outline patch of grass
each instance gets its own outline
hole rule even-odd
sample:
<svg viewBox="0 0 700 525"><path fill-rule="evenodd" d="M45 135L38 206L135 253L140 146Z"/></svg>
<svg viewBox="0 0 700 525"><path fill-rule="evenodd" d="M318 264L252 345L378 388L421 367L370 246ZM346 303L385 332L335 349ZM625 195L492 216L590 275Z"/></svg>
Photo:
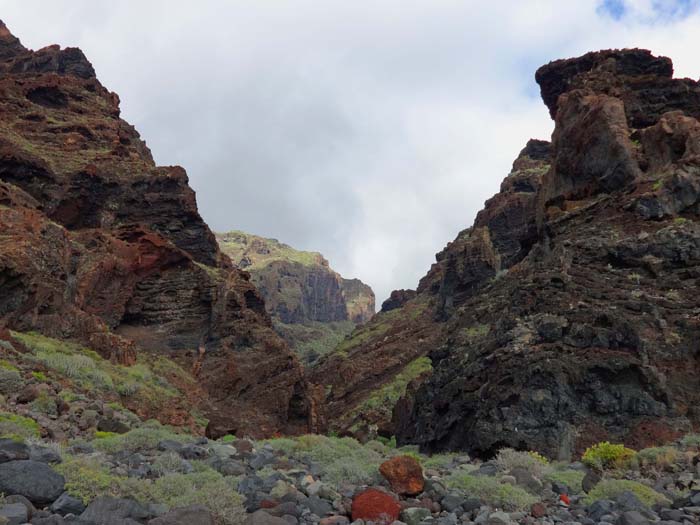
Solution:
<svg viewBox="0 0 700 525"><path fill-rule="evenodd" d="M696 434L692 433L694 434L689 434L683 437L681 441L682 446L687 448L694 447L700 447L700 434Z"/></svg>
<svg viewBox="0 0 700 525"><path fill-rule="evenodd" d="M381 413L390 418L393 408L399 399L405 395L408 384L415 379L424 374L432 371L432 363L429 357L420 357L408 363L400 373L396 375L392 381L371 392L369 396L352 411L352 417L359 417L366 412Z"/></svg>
<svg viewBox="0 0 700 525"><path fill-rule="evenodd" d="M103 399L111 393L112 397L121 396L128 399L136 406L148 408L157 413L159 408L176 398L180 398L183 394L167 379L182 385L191 385L196 381L174 362L163 357L139 356L139 362L130 366L124 366L113 363L103 358L94 351L76 344L46 337L36 333L16 333L11 334L33 352L28 357L35 362L40 363L63 379L68 380L80 390L96 395Z"/></svg>
<svg viewBox="0 0 700 525"><path fill-rule="evenodd" d="M23 440L27 438L40 437L40 425L33 419L10 413L4 412L0 412L0 437L8 437L12 439Z"/></svg>
<svg viewBox="0 0 700 525"><path fill-rule="evenodd" d="M334 350L355 328L353 321L343 321L326 323L316 322L301 324L287 324L275 319L273 323L275 331L287 341L304 364L311 366L316 363L318 359Z"/></svg>
<svg viewBox="0 0 700 525"><path fill-rule="evenodd" d="M33 370L32 375L37 381L44 382L48 382L48 378L43 372L39 371L34 371Z"/></svg>
<svg viewBox="0 0 700 525"><path fill-rule="evenodd" d="M599 443L588 448L585 452L582 458L583 463L589 466L604 469L615 469L624 467L634 460L636 453L634 450L627 448L621 444L612 444L606 441Z"/></svg>
<svg viewBox="0 0 700 525"><path fill-rule="evenodd" d="M547 459L536 453L519 451L509 448L505 448L499 451L495 459L496 464L500 470L506 472L516 468L523 468L529 471L536 477L541 477L544 469L549 463Z"/></svg>
<svg viewBox="0 0 700 525"><path fill-rule="evenodd" d="M95 441L94 445L96 449L108 453L113 453L124 451L133 453L141 451L152 450L156 449L159 442L163 440L172 440L184 443L193 439L192 436L176 433L168 428L154 422L149 422L149 424L122 434L111 435Z"/></svg>
<svg viewBox="0 0 700 525"><path fill-rule="evenodd" d="M582 492L582 482L585 476L585 472L569 469L562 470L555 470L550 472L545 475L544 479L551 482L557 482L566 485L571 490L572 494L578 494Z"/></svg>
<svg viewBox="0 0 700 525"><path fill-rule="evenodd" d="M623 493L629 491L636 495L641 502L650 507L656 504L671 504L670 500L650 487L638 482L629 480L608 479L600 482L590 491L584 502L589 505L598 500L605 499L614 500Z"/></svg>
<svg viewBox="0 0 700 525"><path fill-rule="evenodd" d="M347 437L340 438L317 435L305 435L295 439L283 438L265 441L275 449L283 451L288 457L311 460L319 465L321 470L320 477L325 482L338 485L344 482L355 484L369 484L377 479L379 466L387 457L377 451L375 447L364 446L354 439Z"/></svg>
<svg viewBox="0 0 700 525"><path fill-rule="evenodd" d="M461 338L468 342L482 337L488 334L490 330L490 325L478 324L476 325L461 329L459 334Z"/></svg>
<svg viewBox="0 0 700 525"><path fill-rule="evenodd" d="M641 468L653 469L663 471L669 470L675 463L679 459L680 455L679 451L675 447L669 446L663 446L644 449L637 453L637 459Z"/></svg>
<svg viewBox="0 0 700 525"><path fill-rule="evenodd" d="M423 467L427 469L436 469L443 470L448 468L460 454L454 453L443 453L439 454L434 454L428 457L425 457L422 462Z"/></svg>
<svg viewBox="0 0 700 525"><path fill-rule="evenodd" d="M509 511L515 511L524 510L528 508L537 501L536 497L531 495L521 487L500 483L496 478L488 476L474 476L459 472L453 472L446 480L448 486L454 489L463 490L467 495L477 497L487 504Z"/></svg>
<svg viewBox="0 0 700 525"><path fill-rule="evenodd" d="M230 256L235 263L240 265L244 259L250 264L243 268L250 271L262 268L275 261L283 261L299 263L305 266L313 266L322 265L324 260L320 253L297 250L275 239L262 237L235 230L230 232L217 235L217 239L223 252Z"/></svg>
<svg viewBox="0 0 700 525"><path fill-rule="evenodd" d="M45 392L43 391L38 394L36 399L32 403L32 409L38 412L48 415L57 415L58 411L56 401Z"/></svg>
<svg viewBox="0 0 700 525"><path fill-rule="evenodd" d="M123 494L133 498L143 503L159 503L164 504L171 508L199 504L203 505L213 512L223 525L237 525L242 523L245 518L245 511L242 497L237 492L238 479L234 477L225 477L210 469L205 469L200 472L188 474L169 474L154 480L143 480L132 478L123 479L120 484L120 490Z"/></svg>

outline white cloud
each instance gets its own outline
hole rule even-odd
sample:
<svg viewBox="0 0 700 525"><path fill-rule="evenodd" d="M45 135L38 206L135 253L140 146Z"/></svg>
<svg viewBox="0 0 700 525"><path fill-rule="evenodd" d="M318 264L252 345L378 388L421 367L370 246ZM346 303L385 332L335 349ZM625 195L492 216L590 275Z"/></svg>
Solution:
<svg viewBox="0 0 700 525"><path fill-rule="evenodd" d="M596 1L565 2L550 0L477 2L450 0L412 1L386 0L351 2L331 0L170 1L0 0L1 17L25 44L35 49L51 43L80 46L92 61L104 85L120 94L124 117L138 127L160 164L182 164L188 171L205 219L217 230L238 228L278 238L301 248L319 250L346 276L357 276L374 286L379 302L394 288L414 287L433 261L433 255L462 229L469 226L485 200L497 190L516 154L530 137L548 138L552 125L534 82L534 69L550 60L610 47L646 47L675 59L677 75L698 77L700 68L698 10L673 10L674 5L696 6L694 1L625 0L624 16L618 20L604 13Z"/></svg>

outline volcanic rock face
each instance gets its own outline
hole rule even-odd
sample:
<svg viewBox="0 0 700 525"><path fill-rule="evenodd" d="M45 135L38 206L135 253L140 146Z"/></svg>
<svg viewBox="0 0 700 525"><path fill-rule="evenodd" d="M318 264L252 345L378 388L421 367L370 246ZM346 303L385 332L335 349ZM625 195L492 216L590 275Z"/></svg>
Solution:
<svg viewBox="0 0 700 525"><path fill-rule="evenodd" d="M94 70L80 50L51 46L35 52L28 50L0 23L0 278L0 325L17 330L37 330L52 337L75 339L124 364L135 363L139 352L155 352L170 356L194 372L211 397L203 401L212 434L233 433L266 434L305 429L309 409L305 383L298 361L272 330L263 300L245 273L233 268L228 258L219 251L215 237L198 214L194 192L189 188L186 173L181 167L156 167L149 151L133 127L119 118L119 98L105 89L95 77Z"/></svg>
<svg viewBox="0 0 700 525"><path fill-rule="evenodd" d="M275 329L297 352L306 364L313 364L320 355L331 349L357 325L365 323L374 315L375 303L372 288L357 279L346 279L330 268L328 261L319 253L296 250L274 239L269 239L237 231L216 235L224 253L230 257L234 264L250 273L252 281L264 297L267 309L273 319Z"/></svg>
<svg viewBox="0 0 700 525"><path fill-rule="evenodd" d="M483 458L504 446L541 451L553 457L567 457L602 439L620 441L637 448L667 440L700 424L699 340L700 336L700 300L695 292L700 276L700 85L694 81L673 79L671 61L640 50L592 52L580 58L554 62L540 69L536 77L556 125L551 144L531 140L516 161L499 194L489 200L472 225L437 255L437 262L419 284L417 297L389 313L393 316L383 334L397 334L396 339L368 338L335 369L362 370L361 360L378 364L366 377L392 378L391 369L381 367L388 346L398 345L407 332L399 330L417 299L428 305L422 317L423 337L432 343L410 352L403 363L424 352L431 357L434 372L426 379L408 385L386 432L396 432L399 443L416 443L426 450L464 449ZM356 390L344 393L345 400L363 396ZM338 402L335 384L326 399ZM362 378L354 378L354 385L364 385Z"/></svg>

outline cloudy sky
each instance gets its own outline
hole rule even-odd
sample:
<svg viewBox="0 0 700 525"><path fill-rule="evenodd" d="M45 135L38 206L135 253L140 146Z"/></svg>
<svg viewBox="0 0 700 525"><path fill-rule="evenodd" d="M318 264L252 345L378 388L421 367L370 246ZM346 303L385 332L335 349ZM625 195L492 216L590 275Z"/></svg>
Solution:
<svg viewBox="0 0 700 525"><path fill-rule="evenodd" d="M445 243L470 224L485 200L496 191L516 155L530 137L548 138L553 128L534 81L534 69L548 61L604 47L644 47L673 58L677 76L700 77L700 0L493 0L489 2L466 0L201 0L195 1L163 0L0 0L0 16L27 47L36 49L52 43L83 48L103 84L121 95L123 116L137 126L159 163L184 165L197 192L201 213L215 231L238 229L277 238L298 248L321 251L343 275L358 277L373 286L380 303L393 288L414 287Z"/></svg>

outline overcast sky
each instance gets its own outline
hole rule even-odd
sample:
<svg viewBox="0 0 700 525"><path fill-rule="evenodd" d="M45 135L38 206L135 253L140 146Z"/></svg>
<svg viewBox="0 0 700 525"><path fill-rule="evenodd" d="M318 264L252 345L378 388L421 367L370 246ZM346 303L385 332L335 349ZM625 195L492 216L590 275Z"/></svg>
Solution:
<svg viewBox="0 0 700 525"><path fill-rule="evenodd" d="M392 0L252 0L248 1L106 0L0 0L0 16L26 46L35 49L54 43L83 48L105 86L121 95L123 116L138 128L159 163L184 165L196 190L201 214L214 230L239 229L275 238L299 248L322 252L345 277L359 277L375 289L379 304L394 288L414 288L433 262L435 254L462 229L469 227L484 201L496 192L516 155L530 137L548 139L553 127L534 80L534 69L548 61L602 48L644 47L673 58L677 76L700 77L700 1L676 0L514 0L510 1Z"/></svg>

